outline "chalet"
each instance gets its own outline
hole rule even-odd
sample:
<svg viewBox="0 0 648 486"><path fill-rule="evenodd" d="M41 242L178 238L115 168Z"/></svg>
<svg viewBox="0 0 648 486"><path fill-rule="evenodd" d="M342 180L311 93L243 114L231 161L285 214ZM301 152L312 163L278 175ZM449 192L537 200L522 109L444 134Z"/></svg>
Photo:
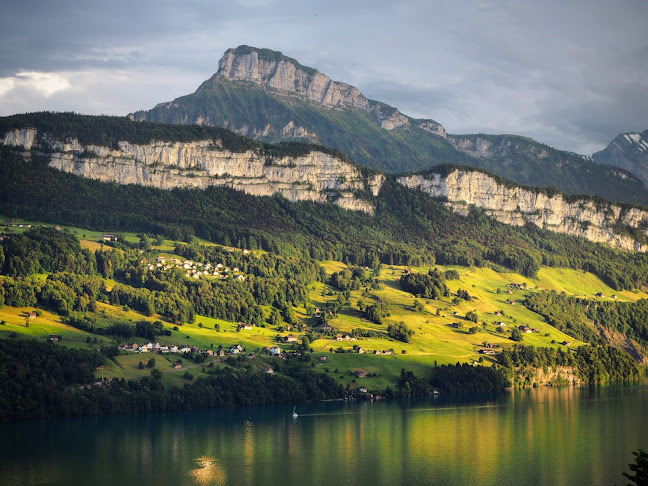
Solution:
<svg viewBox="0 0 648 486"><path fill-rule="evenodd" d="M298 342L298 338L296 336L292 335L287 335L289 336L284 337L284 342L289 343L293 343Z"/></svg>
<svg viewBox="0 0 648 486"><path fill-rule="evenodd" d="M138 351L141 353L147 353L149 352L149 348L145 345L142 345L138 347Z"/></svg>
<svg viewBox="0 0 648 486"><path fill-rule="evenodd" d="M57 342L61 339L61 336L56 334L50 334L48 338L48 341Z"/></svg>
<svg viewBox="0 0 648 486"><path fill-rule="evenodd" d="M328 359L328 357L326 356L320 356L319 359L321 361L327 361Z"/></svg>
<svg viewBox="0 0 648 486"><path fill-rule="evenodd" d="M500 321L501 322L497 322L496 325L499 327L506 327L506 324L505 323Z"/></svg>
<svg viewBox="0 0 648 486"><path fill-rule="evenodd" d="M279 346L274 346L270 348L269 349L269 353L274 356L280 356L282 352L281 348L277 347Z"/></svg>
<svg viewBox="0 0 648 486"><path fill-rule="evenodd" d="M333 328L329 325L324 325L326 326L322 326L321 329L322 332L330 332L332 329Z"/></svg>
<svg viewBox="0 0 648 486"><path fill-rule="evenodd" d="M35 319L37 316L36 312L32 311L33 312L29 312L28 317L30 319Z"/></svg>
<svg viewBox="0 0 648 486"><path fill-rule="evenodd" d="M172 345L168 347L169 352L176 353L180 350L179 349L177 346L173 345Z"/></svg>
<svg viewBox="0 0 648 486"><path fill-rule="evenodd" d="M62 227L58 225L57 225L53 228L57 231L61 231L62 229Z"/></svg>
<svg viewBox="0 0 648 486"><path fill-rule="evenodd" d="M604 293L600 292L598 294L597 292L595 296L599 298L604 298L607 296Z"/></svg>
<svg viewBox="0 0 648 486"><path fill-rule="evenodd" d="M240 322L238 324L238 329L241 330L252 330L253 328L253 326L252 325Z"/></svg>
<svg viewBox="0 0 648 486"><path fill-rule="evenodd" d="M185 353L187 353L191 352L191 347L187 345L182 345L178 350L178 352Z"/></svg>
<svg viewBox="0 0 648 486"><path fill-rule="evenodd" d="M253 353L249 353L246 357L248 358L246 359L253 359L257 356Z"/></svg>
<svg viewBox="0 0 648 486"><path fill-rule="evenodd" d="M355 350L356 353L359 354L364 354L365 352L365 350L361 347L356 347Z"/></svg>
<svg viewBox="0 0 648 486"><path fill-rule="evenodd" d="M524 284L520 283L512 283L511 286L517 289L522 289L524 288Z"/></svg>
<svg viewBox="0 0 648 486"><path fill-rule="evenodd" d="M343 341L343 336L338 334L338 336L337 334L335 338L336 340L337 341Z"/></svg>
<svg viewBox="0 0 648 486"><path fill-rule="evenodd" d="M179 361L173 364L173 368L177 370L177 369L181 369L182 365L183 364Z"/></svg>
<svg viewBox="0 0 648 486"><path fill-rule="evenodd" d="M478 349L478 354L487 355L492 355L496 354L495 350L491 349L480 349L479 351Z"/></svg>
<svg viewBox="0 0 648 486"><path fill-rule="evenodd" d="M212 356L214 355L214 351L210 349L209 349L205 351L204 354L211 357Z"/></svg>
<svg viewBox="0 0 648 486"><path fill-rule="evenodd" d="M264 371L264 373L270 374L274 373L274 371L272 367L268 366L266 366L263 371Z"/></svg>
<svg viewBox="0 0 648 486"><path fill-rule="evenodd" d="M496 316L501 316L503 315L502 312L503 311L497 311L493 314Z"/></svg>
<svg viewBox="0 0 648 486"><path fill-rule="evenodd" d="M357 370L354 372L354 376L357 378L363 378L367 376L367 375L366 371L362 370Z"/></svg>
<svg viewBox="0 0 648 486"><path fill-rule="evenodd" d="M226 355L225 350L221 349L219 349L215 354L220 357L224 357Z"/></svg>
<svg viewBox="0 0 648 486"><path fill-rule="evenodd" d="M532 328L531 331L533 333L539 333L539 329L535 328Z"/></svg>
<svg viewBox="0 0 648 486"><path fill-rule="evenodd" d="M571 342L566 340L561 343L561 344L565 346L570 346L571 344Z"/></svg>
<svg viewBox="0 0 648 486"><path fill-rule="evenodd" d="M614 300L617 300L617 295L615 294L610 297Z"/></svg>
<svg viewBox="0 0 648 486"><path fill-rule="evenodd" d="M104 241L118 241L116 240L120 237L116 234L109 233L105 233L101 235L101 239Z"/></svg>
<svg viewBox="0 0 648 486"><path fill-rule="evenodd" d="M230 354L239 354L244 351L244 349L240 344L236 344L230 348Z"/></svg>
<svg viewBox="0 0 648 486"><path fill-rule="evenodd" d="M123 346L120 348L126 351L136 351L139 347L140 346L136 343L129 343Z"/></svg>
<svg viewBox="0 0 648 486"><path fill-rule="evenodd" d="M520 325L519 328L520 331L524 333L531 333L532 331L532 329L527 325Z"/></svg>
<svg viewBox="0 0 648 486"><path fill-rule="evenodd" d="M358 388L358 392L363 393L367 393L367 391L368 391L366 387L362 386Z"/></svg>

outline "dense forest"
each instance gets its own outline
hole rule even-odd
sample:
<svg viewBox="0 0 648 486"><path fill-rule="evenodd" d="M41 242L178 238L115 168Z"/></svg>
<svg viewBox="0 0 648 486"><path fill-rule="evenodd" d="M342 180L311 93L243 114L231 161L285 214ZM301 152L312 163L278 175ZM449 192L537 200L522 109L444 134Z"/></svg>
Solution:
<svg viewBox="0 0 648 486"><path fill-rule="evenodd" d="M516 370L541 368L546 371L548 367L555 368L561 366L573 367L578 377L585 383L598 383L609 381L630 380L642 376L635 362L628 354L610 346L582 346L571 352L565 352L561 349L547 348L536 348L516 344L509 350L504 350L498 357L498 361L501 365L504 376L508 379L512 379Z"/></svg>

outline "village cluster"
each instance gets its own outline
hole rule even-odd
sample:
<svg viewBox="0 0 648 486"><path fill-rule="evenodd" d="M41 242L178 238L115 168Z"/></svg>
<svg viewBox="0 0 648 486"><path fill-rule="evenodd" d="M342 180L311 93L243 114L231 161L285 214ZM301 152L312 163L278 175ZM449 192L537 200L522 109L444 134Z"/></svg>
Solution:
<svg viewBox="0 0 648 486"><path fill-rule="evenodd" d="M246 277L240 271L238 267L231 268L227 267L220 263L216 264L195 262L191 260L183 260L176 258L170 258L158 257L149 263L147 267L149 271L154 271L159 269L164 270L169 270L173 268L182 268L185 272L186 277L191 278L198 279L203 276L224 279L231 276L233 278L240 281L244 281Z"/></svg>

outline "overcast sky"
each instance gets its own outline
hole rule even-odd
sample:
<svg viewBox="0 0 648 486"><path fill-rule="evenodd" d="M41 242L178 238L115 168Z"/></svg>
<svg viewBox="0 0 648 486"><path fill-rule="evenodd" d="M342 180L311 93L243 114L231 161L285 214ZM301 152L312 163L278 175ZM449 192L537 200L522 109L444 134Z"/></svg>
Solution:
<svg viewBox="0 0 648 486"><path fill-rule="evenodd" d="M58 1L9 0L0 7L0 115L47 110L122 115L191 93L217 70L220 57L227 48L243 44L277 50L335 79L357 86L367 97L385 102L410 116L437 120L451 133L513 133L527 136L561 149L589 154L604 147L620 132L648 130L648 4L647 0L437 1L328 0L320 2L301 0L178 1L164 0Z"/></svg>

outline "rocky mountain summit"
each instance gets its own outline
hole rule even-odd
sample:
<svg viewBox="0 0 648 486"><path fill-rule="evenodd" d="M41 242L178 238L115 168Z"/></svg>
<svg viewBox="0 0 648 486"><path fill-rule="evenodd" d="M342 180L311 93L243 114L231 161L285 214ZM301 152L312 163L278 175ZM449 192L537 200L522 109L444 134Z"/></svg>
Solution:
<svg viewBox="0 0 648 486"><path fill-rule="evenodd" d="M554 149L528 138L510 135L451 135L435 120L415 119L384 103L366 98L357 88L342 82L334 81L324 74L276 51L241 46L226 51L219 63L218 71L192 94L158 105L149 111L138 111L128 116L133 120L192 125L225 127L245 136L272 143L288 140L299 140L334 148L346 154L357 164L390 173L400 173L425 170L437 165L454 164L481 168L518 183L542 187L555 187L568 194L592 194L616 201L648 205L648 190L640 179L623 168L597 164L578 155Z"/></svg>
<svg viewBox="0 0 648 486"><path fill-rule="evenodd" d="M254 83L266 90L272 90L279 93L300 95L307 100L331 109L356 109L369 114L383 129L390 130L411 124L444 138L446 137L445 128L433 120L414 120L404 115L394 108L379 102L367 99L358 89L345 83L333 81L327 76L314 69L305 67L293 59L285 56L281 53L265 49L255 49L244 45L226 51L219 63L219 69L212 79L224 79L232 81L246 81Z"/></svg>

